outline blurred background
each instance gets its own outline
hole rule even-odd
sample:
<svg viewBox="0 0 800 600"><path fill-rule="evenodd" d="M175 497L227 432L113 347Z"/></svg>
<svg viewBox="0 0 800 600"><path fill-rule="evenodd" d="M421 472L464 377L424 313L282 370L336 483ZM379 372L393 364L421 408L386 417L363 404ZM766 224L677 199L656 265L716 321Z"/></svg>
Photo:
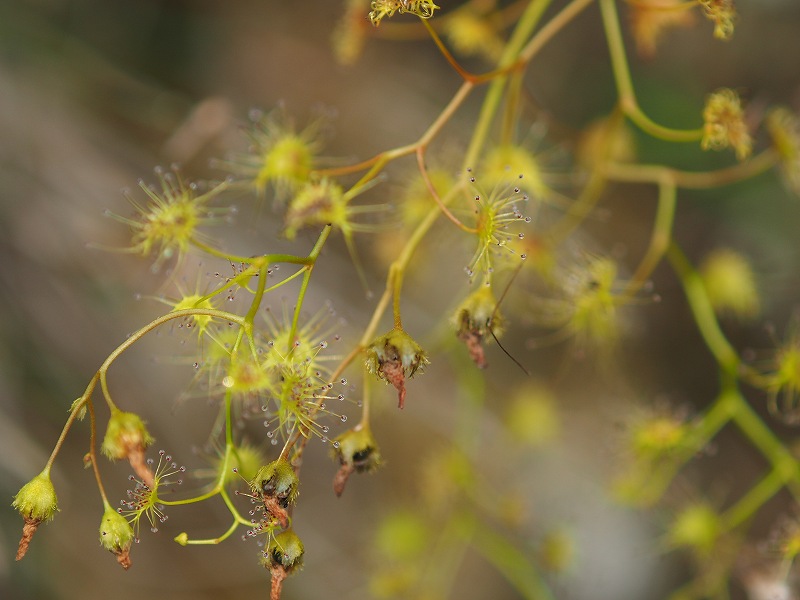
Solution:
<svg viewBox="0 0 800 600"><path fill-rule="evenodd" d="M14 492L43 467L71 406L105 357L130 333L165 310L153 298L170 292L148 261L91 246L125 247L130 232L104 213L130 214L120 190L153 180L152 167L177 162L193 177L216 176L208 160L245 145L239 129L252 108L268 110L282 103L301 125L322 112L333 115L324 154L350 162L416 140L450 99L460 82L430 41L368 40L360 58L350 67L337 63L331 49L332 32L345 7L337 0L216 2L165 0L4 0L0 5L0 492L0 598L131 600L155 594L168 599L267 597L268 574L256 565L254 546L235 537L218 546L180 548L171 539L184 529L199 537L219 535L229 525L224 507L171 513L168 525L133 549L133 569L124 573L96 541L101 506L90 472L82 469L89 424L81 423L70 436L53 472L61 509L54 523L41 527L24 562L13 562L21 522L9 505ZM568 567L550 579L556 598L632 600L661 597L690 573L688 560L665 552L658 538L669 510L637 511L616 506L606 492L621 451L617 442L627 418L641 407L661 403L698 412L715 397L717 375L670 270L661 266L653 280L662 302L644 302L629 315L634 325L611 369L598 369L568 344L528 351L524 332L508 336L508 349L556 394L559 435L542 448L505 444L502 419L487 411L481 454L498 496L518 497L532 553L546 532L564 531L575 550ZM374 533L387 513L416 505L415 493L428 456L451 435L450 426L465 390L454 384L447 360L435 358L426 376L411 384L407 408L398 414L390 391L380 389L375 427L387 465L373 476L355 478L338 501L329 490L334 468L322 443L310 443L295 520L307 550L306 570L286 583L284 598L372 598L381 556L373 551ZM777 103L800 109L800 4L795 0L738 0L740 17L732 42L714 41L709 22L669 33L653 59L630 58L640 103L655 121L695 127L705 94L723 85L739 90L756 111ZM726 328L737 347L759 353L784 331L800 295L800 204L772 173L735 187L680 195L676 237L696 260L718 245L731 245L752 258L762 291L763 319L758 325ZM179 400L192 379L190 337L166 327L120 361L110 374L117 403L145 416L158 443L191 470L204 467L194 447L202 446L215 410L206 399ZM556 136L541 145L568 151L582 128L610 110L616 98L597 8L592 6L534 60L525 83ZM656 192L648 186L615 186L603 199L603 218L589 220L580 245L634 267L648 239ZM761 457L727 429L687 473L676 494L701 494L722 505L750 485L764 466ZM330 300L345 344L355 343L371 311L340 238L331 242L313 279L309 313ZM404 301L406 318L418 332L432 331L451 307L441 289L467 288L461 269L471 253L454 256L442 241L433 251L443 259L415 274ZM259 217L212 233L247 255L282 248L310 248L313 233L291 246L279 236L281 220L268 206ZM469 552L455 571L451 597L468 599L520 597L479 553ZM641 156L697 170L728 164L732 157L650 142L639 136ZM485 386L502 408L511 382L525 381L517 367L494 348ZM448 153L468 138L482 93L474 95L445 130L436 152ZM381 289L386 268L376 247L363 242L362 255L373 290ZM410 160L389 168L389 180L370 193L381 203L414 171ZM777 516L794 510L781 494L752 528L754 540L766 537ZM112 499L124 497L127 466L102 465ZM200 286L228 265L198 264ZM796 432L769 421L790 442ZM753 405L764 414L764 395L753 394ZM441 1L443 14L461 3Z"/></svg>

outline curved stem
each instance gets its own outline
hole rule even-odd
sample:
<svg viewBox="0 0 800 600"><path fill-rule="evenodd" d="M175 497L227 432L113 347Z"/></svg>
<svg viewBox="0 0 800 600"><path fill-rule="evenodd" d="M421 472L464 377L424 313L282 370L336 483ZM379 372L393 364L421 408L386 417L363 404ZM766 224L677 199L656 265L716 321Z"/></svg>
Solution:
<svg viewBox="0 0 800 600"><path fill-rule="evenodd" d="M738 355L721 330L701 278L675 243L670 244L667 254L669 259L682 284L689 305L702 336L723 371L735 378L740 362Z"/></svg>
<svg viewBox="0 0 800 600"><path fill-rule="evenodd" d="M605 176L596 168L591 172L588 179L574 203L570 206L568 212L557 222L553 226L547 234L547 245L552 248L558 245L572 233L587 217L600 199L606 184Z"/></svg>
<svg viewBox="0 0 800 600"><path fill-rule="evenodd" d="M491 74L492 80L473 131L471 140L461 166L465 169L474 165L478 158L487 138L490 127L502 98L502 94L506 81L506 77ZM526 8L504 50L499 63L500 72L504 73L514 65L518 58L519 51L525 46L525 41L538 24L544 12L552 0L533 0Z"/></svg>
<svg viewBox="0 0 800 600"><path fill-rule="evenodd" d="M632 83L617 12L615 0L599 0L602 18L609 47L614 77L619 97L619 104L623 112L638 126L644 131L655 137L668 141L683 142L692 142L701 140L703 135L703 128L687 130L672 129L657 124L644 114L638 104Z"/></svg>
<svg viewBox="0 0 800 600"><path fill-rule="evenodd" d="M240 524L235 518L228 530L219 537L210 539L200 539L196 540L192 539L188 539L181 543L184 545L214 545L220 543L232 535L238 528Z"/></svg>
<svg viewBox="0 0 800 600"><path fill-rule="evenodd" d="M585 9L597 0L573 0L545 24L531 39L521 51L519 60L525 63L530 62L535 55L559 32Z"/></svg>
<svg viewBox="0 0 800 600"><path fill-rule="evenodd" d="M73 403L69 416L63 427L61 432L52 452L48 459L44 469L44 474L49 474L56 457L62 447L67 435L75 421L78 417L83 407L88 403L99 379L99 371L92 378L82 396Z"/></svg>
<svg viewBox="0 0 800 600"><path fill-rule="evenodd" d="M258 278L258 284L249 308L243 320L252 326L256 315L261 304L265 291L269 268L269 263L265 262L259 267Z"/></svg>
<svg viewBox="0 0 800 600"><path fill-rule="evenodd" d="M99 369L91 385L92 389L98 377L104 397L112 413L119 410L111 398L107 382L107 371L116 359L124 352L148 333L163 324L175 319L181 319L194 316L208 316L225 320L238 324L248 332L251 328L250 324L246 322L244 318L232 313L215 309L197 308L190 308L170 312L155 319L131 335L108 356Z"/></svg>
<svg viewBox="0 0 800 600"><path fill-rule="evenodd" d="M477 229L468 227L459 220L449 209L440 197L431 180L424 162L424 147L420 147L417 152L417 157L418 167L426 187L438 206L440 211L453 223L462 230L472 234L477 233Z"/></svg>
<svg viewBox="0 0 800 600"><path fill-rule="evenodd" d="M318 238L308 257L309 262L306 267L294 312L288 338L288 344L287 355L292 353L294 346L294 342L297 331L302 306L314 266L319 255L332 229L332 225L326 225L323 229Z"/></svg>
<svg viewBox="0 0 800 600"><path fill-rule="evenodd" d="M725 168L713 171L703 172L683 171L660 165L632 165L617 163L608 163L602 167L604 175L610 179L629 182L657 182L666 178L672 181L677 187L685 189L701 189L714 188L731 184L760 175L778 164L779 160L778 154L772 149L768 149L748 160Z"/></svg>
<svg viewBox="0 0 800 600"><path fill-rule="evenodd" d="M435 44L447 61L459 75L466 81L472 81L475 77L460 66L460 65L444 44L441 39L427 19L420 19Z"/></svg>
<svg viewBox="0 0 800 600"><path fill-rule="evenodd" d="M277 263L308 264L308 258L289 254L270 254L246 257L227 253L219 250L193 237L191 243L199 249L211 255L234 263L253 264L259 264L262 262Z"/></svg>
<svg viewBox="0 0 800 600"><path fill-rule="evenodd" d="M105 509L110 507L105 489L102 480L97 462L96 445L96 418L93 405L90 399L86 402L90 417L90 442L89 455L93 471L101 498Z"/></svg>
<svg viewBox="0 0 800 600"><path fill-rule="evenodd" d="M662 259L669 245L671 238L676 205L676 189L673 182L666 178L659 183L659 194L656 217L654 223L650 243L646 252L624 292L623 297L628 300L640 290Z"/></svg>

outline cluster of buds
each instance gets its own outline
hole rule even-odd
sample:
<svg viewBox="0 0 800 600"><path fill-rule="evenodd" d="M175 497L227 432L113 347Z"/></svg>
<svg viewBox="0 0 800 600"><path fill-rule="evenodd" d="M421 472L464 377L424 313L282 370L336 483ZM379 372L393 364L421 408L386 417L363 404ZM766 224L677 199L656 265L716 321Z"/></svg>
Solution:
<svg viewBox="0 0 800 600"><path fill-rule="evenodd" d="M374 26L378 26L384 17L392 17L396 12L403 13L410 13L424 19L431 18L437 8L441 8L430 0L373 0L371 3L371 10L368 17Z"/></svg>
<svg viewBox="0 0 800 600"><path fill-rule="evenodd" d="M703 129L702 148L719 150L730 147L735 151L738 160L743 160L749 156L752 150L752 140L746 123L740 97L735 91L727 88L722 88L708 95L703 113L704 125Z"/></svg>

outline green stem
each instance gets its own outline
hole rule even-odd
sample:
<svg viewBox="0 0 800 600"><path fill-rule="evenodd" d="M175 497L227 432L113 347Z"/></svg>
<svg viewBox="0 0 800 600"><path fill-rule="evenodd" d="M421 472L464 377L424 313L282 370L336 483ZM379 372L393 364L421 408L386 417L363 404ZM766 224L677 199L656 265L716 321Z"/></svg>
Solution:
<svg viewBox="0 0 800 600"><path fill-rule="evenodd" d="M543 26L521 51L519 61L525 63L530 62L535 55L562 29L585 9L596 0L573 0Z"/></svg>
<svg viewBox="0 0 800 600"><path fill-rule="evenodd" d="M774 468L771 472L749 490L737 503L723 513L721 517L722 526L725 531L731 530L749 519L771 498L784 486L786 481L786 474Z"/></svg>
<svg viewBox="0 0 800 600"><path fill-rule="evenodd" d="M725 373L735 377L740 361L736 352L720 329L717 319L701 278L675 243L673 241L668 250L668 257L681 282L690 307L701 334L710 350Z"/></svg>
<svg viewBox="0 0 800 600"><path fill-rule="evenodd" d="M105 509L110 507L102 480L97 462L96 443L96 416L94 410L93 404L90 399L87 403L87 407L90 417L90 440L89 455L91 462L93 471L101 498Z"/></svg>
<svg viewBox="0 0 800 600"><path fill-rule="evenodd" d="M244 320L252 326L261 303L265 292L267 280L267 276L270 264L266 262L259 267L258 278L258 284L252 300L249 309L244 318Z"/></svg>
<svg viewBox="0 0 800 600"><path fill-rule="evenodd" d="M737 391L730 391L731 401L735 406L734 422L751 443L765 456L772 466L774 471L780 474L784 483L789 484L791 491L795 498L800 499L800 471L796 460L773 432L753 409L741 393Z"/></svg>
<svg viewBox="0 0 800 600"><path fill-rule="evenodd" d="M318 257L332 229L332 225L326 225L323 229L318 238L308 257L308 261L301 285L293 316L288 338L287 356L292 354L294 347L294 343L297 331L302 307L312 272Z"/></svg>
<svg viewBox="0 0 800 600"><path fill-rule="evenodd" d="M402 321L400 308L400 304L403 276L403 270L398 268L392 268L392 278L391 276L393 291L393 314L394 328L397 329L402 330Z"/></svg>
<svg viewBox="0 0 800 600"><path fill-rule="evenodd" d="M500 76L493 80L489 87L471 138L470 144L463 160L462 167L465 169L474 165L479 157L481 151L485 145L488 133L503 96L503 92L506 82L506 76ZM532 0L520 18L514 31L506 46L498 64L501 69L511 66L517 61L520 51L540 20L544 12L553 0Z"/></svg>
<svg viewBox="0 0 800 600"><path fill-rule="evenodd" d="M605 176L616 181L635 182L657 182L667 179L671 180L677 187L685 189L706 189L729 185L752 178L765 172L774 167L779 161L779 156L773 149L767 149L748 160L718 170L703 172L682 171L661 165L652 165L609 163L601 167Z"/></svg>
<svg viewBox="0 0 800 600"><path fill-rule="evenodd" d="M676 206L676 188L673 182L665 177L659 184L659 193L656 217L654 223L650 243L645 255L636 270L623 295L627 299L633 296L645 283L660 262L669 245L672 235L672 230Z"/></svg>
<svg viewBox="0 0 800 600"><path fill-rule="evenodd" d="M100 381L104 397L112 413L119 410L112 401L107 382L107 371L116 359L125 351L141 339L145 335L159 326L172 320L195 316L208 316L236 323L249 332L250 324L246 323L243 317L229 312L215 309L197 308L190 308L173 311L157 318L132 334L109 355L100 367L96 376ZM93 388L95 384L89 384Z"/></svg>
<svg viewBox="0 0 800 600"><path fill-rule="evenodd" d="M601 13L608 43L614 77L617 87L620 107L627 116L644 131L656 137L667 141L686 142L699 141L703 135L703 129L682 130L672 129L659 125L646 116L638 105L631 78L616 8L616 0L600 0Z"/></svg>
<svg viewBox="0 0 800 600"><path fill-rule="evenodd" d="M238 528L240 524L235 518L228 530L219 537L210 539L188 539L183 543L186 545L214 545L220 543L232 535Z"/></svg>
<svg viewBox="0 0 800 600"><path fill-rule="evenodd" d="M371 390L371 379L368 377L362 377L362 410L359 425L361 427L370 428L370 420Z"/></svg>
<svg viewBox="0 0 800 600"><path fill-rule="evenodd" d="M732 403L728 394L721 394L704 415L695 422L684 441L669 460L660 463L647 474L649 478L644 488L639 495L639 500L645 505L649 505L659 500L682 467L698 454L724 426L732 419L737 409L734 401Z"/></svg>
<svg viewBox="0 0 800 600"><path fill-rule="evenodd" d="M49 457L43 472L48 476L57 455L63 445L67 435L72 426L77 419L83 407L89 402L97 383L99 379L99 372L93 376L83 394L77 401L73 403L69 416Z"/></svg>
<svg viewBox="0 0 800 600"><path fill-rule="evenodd" d="M547 233L547 246L553 248L557 246L573 232L584 220L588 216L599 200L605 187L606 179L597 168L590 172L589 178L576 200L570 207L568 213L561 218Z"/></svg>
<svg viewBox="0 0 800 600"><path fill-rule="evenodd" d="M199 240L193 238L191 241L194 246L206 253L233 263L237 263L258 265L264 262L272 264L277 263L308 264L308 258L289 254L268 254L266 255L245 257L223 252Z"/></svg>
<svg viewBox="0 0 800 600"><path fill-rule="evenodd" d="M509 542L508 538L495 532L484 525L481 520L473 517L469 525L469 530L472 537L472 547L500 572L526 600L554 600L554 596L530 559L529 554L521 551Z"/></svg>

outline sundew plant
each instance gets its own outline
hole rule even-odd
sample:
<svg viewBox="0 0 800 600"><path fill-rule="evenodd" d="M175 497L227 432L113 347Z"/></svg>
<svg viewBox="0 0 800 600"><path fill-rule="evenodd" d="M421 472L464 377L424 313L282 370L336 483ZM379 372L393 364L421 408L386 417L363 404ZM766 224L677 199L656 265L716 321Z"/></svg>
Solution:
<svg viewBox="0 0 800 600"><path fill-rule="evenodd" d="M367 71L340 106L330 107L331 89L309 76L302 93L327 105L308 114L288 101L247 110L239 98L199 100L162 138L164 163L106 202L103 238L82 240L102 264L146 265L134 314L149 314L84 374L85 385L48 399L67 415L46 457L8 501L23 521L16 559L30 558L77 505L94 508L94 525L69 535L99 540L91 569L135 572L154 568L148 552L180 562L189 554L235 557L239 576L257 582L244 592L230 580L206 591L186 580L191 597L514 598L634 598L787 600L800 597L795 558L800 551L800 461L795 440L800 414L800 319L797 315L797 197L800 193L800 117L790 99L739 85L733 50L741 30L770 44L770 31L748 26L748 5L730 0L349 0L312 3L301 19L329 23L327 45L342 78ZM157 355L146 371L173 373L182 389L168 416L143 399L148 382L125 376L128 358L141 353ZM372 107L371 71L396 69L406 95ZM260 50L304 76L303 45L266 43ZM445 99L418 130L404 124L416 97ZM337 148L340 123L357 123L368 104L372 111L351 139L366 147ZM117 577L99 597L142 597L142 588ZM677 66L667 86L648 73L665 52ZM543 89L537 82L553 64L565 89ZM78 452L86 469L68 478L57 473ZM435 90L415 88L414 78L431 71L441 80ZM796 275L779 289L771 256ZM679 46L687 38L704 59L697 67ZM265 2L268 18L284 19L281 3ZM348 533L319 530L326 519ZM162 596L184 586L176 576Z"/></svg>

